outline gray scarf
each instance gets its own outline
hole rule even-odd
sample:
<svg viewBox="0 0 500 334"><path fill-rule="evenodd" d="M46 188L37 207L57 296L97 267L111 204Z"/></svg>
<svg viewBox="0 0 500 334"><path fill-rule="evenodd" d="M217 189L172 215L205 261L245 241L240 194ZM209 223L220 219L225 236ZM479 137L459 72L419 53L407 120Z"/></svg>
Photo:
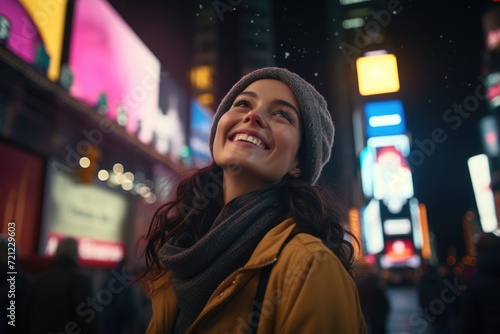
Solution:
<svg viewBox="0 0 500 334"><path fill-rule="evenodd" d="M180 311L175 326L174 333L185 333L204 307L212 294L221 282L234 271L245 264L257 245L267 232L279 223L278 218L283 214L276 206L280 196L279 187L273 187L263 191L251 192L230 202L226 214L219 214L215 220L210 230L199 240L193 243L187 232L168 241L159 251L159 255L163 262L173 273L172 286L179 302Z"/></svg>

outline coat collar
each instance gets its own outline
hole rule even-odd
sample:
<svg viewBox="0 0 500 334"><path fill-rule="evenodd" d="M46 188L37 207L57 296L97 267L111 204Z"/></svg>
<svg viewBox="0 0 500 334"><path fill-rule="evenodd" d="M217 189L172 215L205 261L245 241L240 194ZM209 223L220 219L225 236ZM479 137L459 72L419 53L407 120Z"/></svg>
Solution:
<svg viewBox="0 0 500 334"><path fill-rule="evenodd" d="M295 228L296 224L293 218L288 218L269 231L257 246L251 256L249 260L245 265L244 268L259 266L271 262L276 259L282 245Z"/></svg>

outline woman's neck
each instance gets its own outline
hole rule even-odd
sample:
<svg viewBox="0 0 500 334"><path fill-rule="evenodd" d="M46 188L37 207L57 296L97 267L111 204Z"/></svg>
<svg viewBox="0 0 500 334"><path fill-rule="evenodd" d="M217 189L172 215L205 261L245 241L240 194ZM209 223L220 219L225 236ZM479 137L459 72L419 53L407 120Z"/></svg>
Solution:
<svg viewBox="0 0 500 334"><path fill-rule="evenodd" d="M224 170L223 185L224 204L228 203L234 199L252 191L258 190L266 187L270 184L262 180L257 178L253 175L247 175L244 173L229 173Z"/></svg>

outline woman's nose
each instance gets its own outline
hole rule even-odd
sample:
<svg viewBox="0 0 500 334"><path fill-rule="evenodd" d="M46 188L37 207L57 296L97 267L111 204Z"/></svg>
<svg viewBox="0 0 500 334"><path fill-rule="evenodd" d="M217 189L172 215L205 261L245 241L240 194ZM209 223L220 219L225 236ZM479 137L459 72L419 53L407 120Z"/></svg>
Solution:
<svg viewBox="0 0 500 334"><path fill-rule="evenodd" d="M265 127L267 126L267 122L265 118L265 115L263 115L263 110L261 109L253 109L246 114L243 120L244 123L247 123L254 124L260 127Z"/></svg>

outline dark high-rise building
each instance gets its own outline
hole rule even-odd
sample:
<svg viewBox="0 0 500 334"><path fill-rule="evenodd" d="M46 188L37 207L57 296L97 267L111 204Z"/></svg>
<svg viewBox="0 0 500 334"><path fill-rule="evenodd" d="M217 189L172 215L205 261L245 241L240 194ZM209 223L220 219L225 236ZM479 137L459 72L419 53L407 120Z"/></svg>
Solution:
<svg viewBox="0 0 500 334"><path fill-rule="evenodd" d="M243 75L257 68L274 65L273 53L274 49L272 6L269 1L198 1L193 7L195 14L193 45L193 60L190 75L193 97L204 106L211 110L215 110L218 103L233 84Z"/></svg>

